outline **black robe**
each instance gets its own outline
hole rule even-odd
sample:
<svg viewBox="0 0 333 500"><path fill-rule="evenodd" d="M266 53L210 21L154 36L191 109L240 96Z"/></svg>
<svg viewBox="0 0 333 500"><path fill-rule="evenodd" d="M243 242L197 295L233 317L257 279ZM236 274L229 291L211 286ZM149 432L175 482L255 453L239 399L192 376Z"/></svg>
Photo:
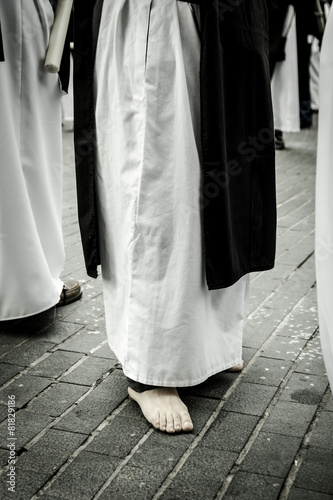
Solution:
<svg viewBox="0 0 333 500"><path fill-rule="evenodd" d="M271 269L274 265L276 228L275 169L274 137L270 85L267 8L264 0L195 0L200 4L201 26L201 109L202 165L203 171L202 206L204 217L204 234L206 279L209 290L230 286L246 273ZM100 262L98 235L98 220L96 207L95 176L96 143L93 94L93 69L100 13L96 11L97 0L76 0L74 6L74 34L75 142L79 219L87 271L90 276L97 277L97 266Z"/></svg>

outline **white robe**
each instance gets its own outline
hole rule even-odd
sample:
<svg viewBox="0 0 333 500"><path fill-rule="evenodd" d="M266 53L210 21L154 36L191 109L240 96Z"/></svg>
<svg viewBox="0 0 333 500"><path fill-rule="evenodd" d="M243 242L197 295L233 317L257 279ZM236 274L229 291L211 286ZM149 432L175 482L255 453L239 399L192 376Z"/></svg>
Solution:
<svg viewBox="0 0 333 500"><path fill-rule="evenodd" d="M320 336L324 359L331 386L333 389L333 50L333 10L331 9L324 35L321 53L320 68L319 118L317 164L316 191L316 262L317 284Z"/></svg>
<svg viewBox="0 0 333 500"><path fill-rule="evenodd" d="M272 91L272 97L274 116L274 125L275 129L285 132L300 132L299 102L298 78L297 55L296 25L295 16L295 12L293 7L289 6L284 25L283 34L287 35L286 45L285 49L286 57L284 61L278 62L276 64L271 83Z"/></svg>
<svg viewBox="0 0 333 500"><path fill-rule="evenodd" d="M46 310L58 303L63 284L60 277L64 262L64 251L61 222L62 163L61 128L61 95L57 75L46 74L42 68L53 18L53 12L49 0L0 0L0 14L5 56L5 61L0 64L0 321L29 316Z"/></svg>
<svg viewBox="0 0 333 500"><path fill-rule="evenodd" d="M248 277L244 277L229 289L209 291L205 282L202 217L200 202L201 183L200 146L200 40L189 3L166 0L104 0L96 58L96 113L98 152L97 182L101 255L107 330L110 346L122 364L124 372L131 379L148 385L181 387L198 384L212 375L239 363L242 358L242 337L246 308Z"/></svg>

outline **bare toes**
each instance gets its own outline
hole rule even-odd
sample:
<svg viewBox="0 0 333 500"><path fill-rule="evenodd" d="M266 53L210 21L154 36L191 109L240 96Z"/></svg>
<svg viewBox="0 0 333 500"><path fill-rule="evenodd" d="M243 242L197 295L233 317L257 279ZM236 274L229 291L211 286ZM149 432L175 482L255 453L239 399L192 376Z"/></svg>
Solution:
<svg viewBox="0 0 333 500"><path fill-rule="evenodd" d="M177 415L174 415L174 428L176 432L177 432L181 431L182 427L181 418L179 414L175 414Z"/></svg>
<svg viewBox="0 0 333 500"><path fill-rule="evenodd" d="M150 422L156 429L160 429L161 422L160 415L158 414L154 416L150 421Z"/></svg>
<svg viewBox="0 0 333 500"><path fill-rule="evenodd" d="M185 412L181 414L181 427L183 431L188 432L192 431L193 429L193 424L188 412Z"/></svg>
<svg viewBox="0 0 333 500"><path fill-rule="evenodd" d="M174 425L174 417L172 413L169 413L167 416L167 424L166 431L169 433L173 433L175 432Z"/></svg>
<svg viewBox="0 0 333 500"><path fill-rule="evenodd" d="M161 413L160 416L160 423L159 427L161 431L165 431L167 428L168 424L167 417L165 413Z"/></svg>

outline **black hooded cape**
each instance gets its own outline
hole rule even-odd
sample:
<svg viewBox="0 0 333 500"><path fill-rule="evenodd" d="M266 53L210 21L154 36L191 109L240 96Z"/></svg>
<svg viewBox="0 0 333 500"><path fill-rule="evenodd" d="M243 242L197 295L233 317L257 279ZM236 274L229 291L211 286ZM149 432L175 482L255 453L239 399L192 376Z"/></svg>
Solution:
<svg viewBox="0 0 333 500"><path fill-rule="evenodd" d="M246 273L271 269L274 265L276 228L275 171L274 136L270 88L268 22L265 0L197 0L191 3L200 4L201 26L201 120L203 184L201 196L204 224L205 262L208 289L217 289L230 286ZM78 201L80 226L87 271L90 276L97 277L97 267L100 263L95 185L95 156L96 148L93 93L93 70L101 3L94 0L76 0L74 4L74 36L75 142Z"/></svg>

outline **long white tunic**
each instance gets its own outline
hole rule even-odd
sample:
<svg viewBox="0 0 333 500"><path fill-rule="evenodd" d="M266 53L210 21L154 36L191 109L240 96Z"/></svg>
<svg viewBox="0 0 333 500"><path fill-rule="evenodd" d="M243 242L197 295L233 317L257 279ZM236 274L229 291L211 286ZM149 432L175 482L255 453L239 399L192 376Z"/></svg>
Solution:
<svg viewBox="0 0 333 500"><path fill-rule="evenodd" d="M294 7L289 6L284 25L283 32L287 37L285 50L286 56L285 60L276 64L271 84L272 90L272 96L274 116L274 123L275 129L287 132L300 132L299 102L298 77L297 53L296 24Z"/></svg>
<svg viewBox="0 0 333 500"><path fill-rule="evenodd" d="M62 287L60 276L64 261L64 251L61 224L62 161L61 142L61 98L57 75L46 74L42 68L53 18L53 12L49 0L0 0L0 14L5 56L5 61L0 64L0 321L27 316L41 312L53 306L58 302Z"/></svg>
<svg viewBox="0 0 333 500"><path fill-rule="evenodd" d="M200 207L201 176L200 155L200 40L191 7L188 3L166 0L104 0L96 58L96 114L98 149L97 181L102 269L107 327L110 346L120 361L127 376L141 383L160 386L188 386L197 384L214 374L239 363L242 358L242 336L246 307L248 276L226 290L208 291L205 280L204 265L202 214Z"/></svg>
<svg viewBox="0 0 333 500"><path fill-rule="evenodd" d="M320 69L319 121L317 163L316 194L316 260L317 282L320 336L325 363L331 386L333 389L333 54L332 50L333 42L333 10L331 9L324 35L321 54Z"/></svg>

